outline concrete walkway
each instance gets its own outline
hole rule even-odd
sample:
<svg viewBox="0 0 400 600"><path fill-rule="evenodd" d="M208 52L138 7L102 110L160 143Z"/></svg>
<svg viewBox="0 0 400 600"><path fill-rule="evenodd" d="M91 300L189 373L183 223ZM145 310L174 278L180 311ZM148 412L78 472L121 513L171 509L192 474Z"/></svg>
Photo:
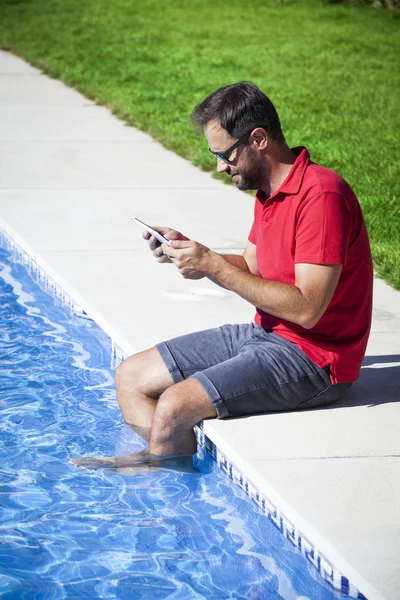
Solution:
<svg viewBox="0 0 400 600"><path fill-rule="evenodd" d="M219 182L168 151L141 132L126 126L105 110L59 82L50 79L14 56L0 51L0 214L4 227L15 236L50 273L129 354L145 348L164 338L229 322L252 321L254 309L233 294L204 281L184 281L171 265L159 265L153 260L132 217L136 216L150 223L171 226L217 251L241 253L252 221L253 205L251 197ZM400 573L398 556L400 549L400 437L398 431L400 409L400 294L376 279L373 329L361 376L347 397L346 406L309 412L270 415L227 421L205 421L204 432L220 449L346 576L369 598L400 598Z"/></svg>

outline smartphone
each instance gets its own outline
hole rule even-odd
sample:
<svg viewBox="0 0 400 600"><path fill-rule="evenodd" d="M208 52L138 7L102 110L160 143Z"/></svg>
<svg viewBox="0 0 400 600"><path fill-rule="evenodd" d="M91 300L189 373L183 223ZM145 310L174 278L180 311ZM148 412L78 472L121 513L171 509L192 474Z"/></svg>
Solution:
<svg viewBox="0 0 400 600"><path fill-rule="evenodd" d="M162 244L164 243L168 245L169 245L169 243L167 239L158 232L137 218L133 218L134 222L135 222L146 230L153 236Z"/></svg>

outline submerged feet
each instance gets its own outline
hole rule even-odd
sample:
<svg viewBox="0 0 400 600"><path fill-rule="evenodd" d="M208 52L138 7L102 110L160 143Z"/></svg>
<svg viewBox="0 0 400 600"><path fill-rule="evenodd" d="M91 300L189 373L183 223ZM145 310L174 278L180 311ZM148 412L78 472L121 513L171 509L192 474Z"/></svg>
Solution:
<svg viewBox="0 0 400 600"><path fill-rule="evenodd" d="M137 464L150 463L150 456L146 447L143 451L122 457L94 457L74 458L69 461L69 463L77 466L83 469L90 469L95 470L100 468L113 467L129 467Z"/></svg>
<svg viewBox="0 0 400 600"><path fill-rule="evenodd" d="M120 474L126 476L133 476L142 473L147 473L157 471L162 471L171 470L180 473L199 473L199 470L194 467L193 464L192 456L170 458L162 460L154 461L150 463L146 463L136 464L135 466L127 467L115 467L107 468L107 472L111 474Z"/></svg>
<svg viewBox="0 0 400 600"><path fill-rule="evenodd" d="M76 458L71 459L68 463L85 470L95 470L106 467L109 472L125 474L131 474L147 472L155 469L160 470L168 469L183 472L197 472L193 467L192 459L192 455L166 456L164 457L150 454L146 448L141 452L126 456L120 457L98 457Z"/></svg>

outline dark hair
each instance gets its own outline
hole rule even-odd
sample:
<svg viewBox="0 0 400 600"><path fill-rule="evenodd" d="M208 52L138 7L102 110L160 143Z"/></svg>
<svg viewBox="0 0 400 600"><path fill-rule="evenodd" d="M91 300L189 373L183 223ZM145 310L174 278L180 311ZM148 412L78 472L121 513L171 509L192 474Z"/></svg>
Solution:
<svg viewBox="0 0 400 600"><path fill-rule="evenodd" d="M209 121L214 120L234 138L239 139L248 132L257 127L263 127L273 140L284 141L279 118L276 109L268 97L254 84L250 82L243 81L219 88L211 94L196 107L191 116L193 124L203 129Z"/></svg>

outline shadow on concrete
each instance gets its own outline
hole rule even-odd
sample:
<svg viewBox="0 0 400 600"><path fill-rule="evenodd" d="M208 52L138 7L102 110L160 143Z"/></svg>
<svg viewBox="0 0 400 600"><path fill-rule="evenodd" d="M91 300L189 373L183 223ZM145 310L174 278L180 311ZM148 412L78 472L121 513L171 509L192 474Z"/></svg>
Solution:
<svg viewBox="0 0 400 600"><path fill-rule="evenodd" d="M362 406L364 405L375 406L387 403L400 402L400 354L396 355L366 356L363 363L359 378L351 387L344 398L339 402L326 408L341 407Z"/></svg>

